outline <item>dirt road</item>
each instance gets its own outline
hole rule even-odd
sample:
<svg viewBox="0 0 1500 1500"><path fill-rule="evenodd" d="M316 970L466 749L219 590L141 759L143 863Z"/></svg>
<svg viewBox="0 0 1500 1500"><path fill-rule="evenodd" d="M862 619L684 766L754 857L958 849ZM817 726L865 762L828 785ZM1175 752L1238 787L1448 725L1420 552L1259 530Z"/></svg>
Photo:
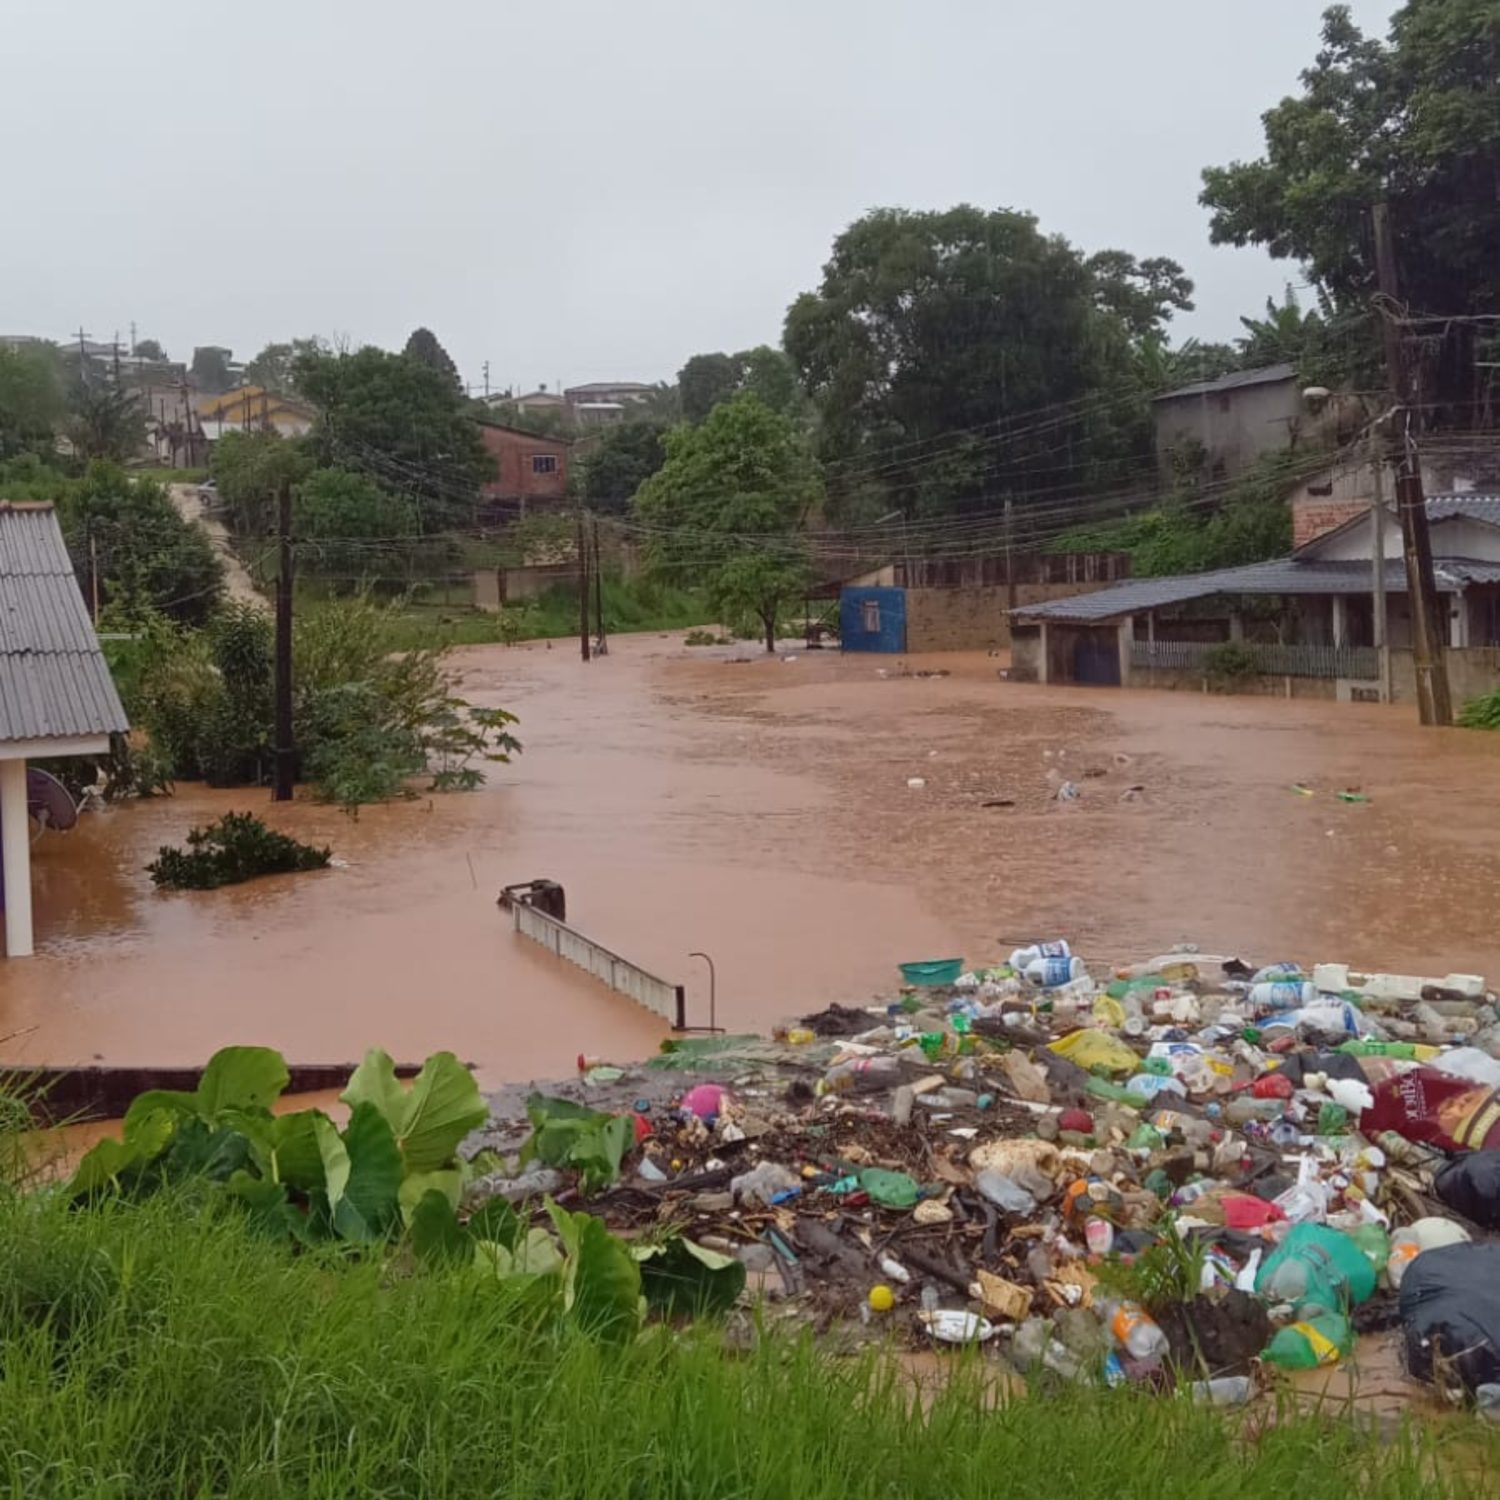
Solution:
<svg viewBox="0 0 1500 1500"><path fill-rule="evenodd" d="M410 1057L451 1046L494 1082L564 1072L578 1051L641 1055L662 1035L655 1019L513 938L492 904L502 883L544 875L564 881L574 921L605 943L688 986L697 1016L708 1000L698 948L718 960L720 1022L761 1027L802 1009L888 991L900 960L962 954L973 963L1003 954L1013 939L1068 934L1091 959L1145 956L1180 938L1257 957L1342 958L1426 972L1500 972L1500 937L1489 910L1500 873L1500 736L1420 731L1401 709L1004 684L986 657L915 660L951 676L897 677L895 660L805 653L790 662L684 650L677 639L632 638L586 666L566 647L471 647L456 656L467 696L517 710L527 753L482 791L365 810L356 821L310 802L274 808L262 792L185 789L174 799L112 809L36 846L38 958L0 967L0 1033L23 1032L6 1050L12 1059L188 1062L229 1041L267 1041L302 1061L352 1059L373 1042ZM253 808L277 826L329 843L347 867L214 893L158 895L141 870L157 847L228 808ZM1052 800L1048 775L1077 782L1081 801ZM1358 785L1371 800L1344 804L1333 793Z"/></svg>
<svg viewBox="0 0 1500 1500"><path fill-rule="evenodd" d="M228 530L222 522L206 513L197 486L189 484L174 484L167 487L173 504L183 519L202 528L213 543L223 565L226 596L232 601L246 603L263 610L271 607L265 597L257 590L249 573L231 546Z"/></svg>

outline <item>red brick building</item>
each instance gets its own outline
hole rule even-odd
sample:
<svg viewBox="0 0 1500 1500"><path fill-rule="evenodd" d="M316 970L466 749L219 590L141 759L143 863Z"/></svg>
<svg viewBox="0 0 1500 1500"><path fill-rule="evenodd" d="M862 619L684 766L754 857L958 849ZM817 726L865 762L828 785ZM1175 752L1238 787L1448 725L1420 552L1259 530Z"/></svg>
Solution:
<svg viewBox="0 0 1500 1500"><path fill-rule="evenodd" d="M480 426L483 442L497 464L497 476L483 490L486 508L493 512L524 516L532 506L560 505L567 493L569 443L561 438L540 436L510 427L483 421Z"/></svg>

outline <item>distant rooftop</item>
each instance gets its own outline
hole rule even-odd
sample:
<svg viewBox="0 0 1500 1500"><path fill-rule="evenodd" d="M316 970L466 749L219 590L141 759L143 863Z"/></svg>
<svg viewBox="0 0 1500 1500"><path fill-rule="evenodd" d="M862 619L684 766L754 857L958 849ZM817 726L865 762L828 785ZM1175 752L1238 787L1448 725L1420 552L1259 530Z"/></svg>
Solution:
<svg viewBox="0 0 1500 1500"><path fill-rule="evenodd" d="M1155 401L1165 401L1183 398L1226 393L1233 390L1263 384L1279 383L1295 379L1296 369L1291 363L1283 363L1254 370L1230 372L1215 379L1193 383L1157 396Z"/></svg>

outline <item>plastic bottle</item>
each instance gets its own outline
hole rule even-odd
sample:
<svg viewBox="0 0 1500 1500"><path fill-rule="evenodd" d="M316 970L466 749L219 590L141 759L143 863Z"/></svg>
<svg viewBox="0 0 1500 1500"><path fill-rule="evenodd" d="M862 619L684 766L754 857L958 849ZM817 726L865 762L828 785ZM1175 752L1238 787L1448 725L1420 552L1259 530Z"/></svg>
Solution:
<svg viewBox="0 0 1500 1500"><path fill-rule="evenodd" d="M1205 1381L1194 1382L1189 1388L1191 1399L1199 1404L1223 1407L1236 1407L1248 1404L1254 1394L1254 1382L1250 1376L1224 1376Z"/></svg>
<svg viewBox="0 0 1500 1500"><path fill-rule="evenodd" d="M905 1266L891 1257L882 1257L879 1262L879 1267L883 1274L891 1280L900 1284L908 1284L911 1279L911 1274Z"/></svg>
<svg viewBox="0 0 1500 1500"><path fill-rule="evenodd" d="M1455 1221L1429 1216L1392 1235L1386 1269L1388 1281L1393 1289L1399 1289L1408 1266L1423 1251L1466 1242L1471 1239L1469 1232Z"/></svg>
<svg viewBox="0 0 1500 1500"><path fill-rule="evenodd" d="M1073 984L1087 976L1087 968L1082 959L1062 955L1035 960L1027 966L1024 973L1032 985L1045 989L1052 989Z"/></svg>
<svg viewBox="0 0 1500 1500"><path fill-rule="evenodd" d="M1053 958L1071 958L1071 949L1067 940L1059 939L1051 941L1038 943L1014 950L1009 959L1009 967L1017 973L1024 973L1030 965L1040 959Z"/></svg>
<svg viewBox="0 0 1500 1500"><path fill-rule="evenodd" d="M1166 1336L1161 1329L1140 1305L1127 1301L1104 1301L1099 1307L1106 1325L1119 1345L1134 1358L1142 1360L1158 1359L1165 1356L1169 1348Z"/></svg>
<svg viewBox="0 0 1500 1500"><path fill-rule="evenodd" d="M823 1078L825 1092L841 1093L878 1091L895 1084L901 1075L901 1065L897 1058L889 1056L855 1058L831 1067Z"/></svg>
<svg viewBox="0 0 1500 1500"><path fill-rule="evenodd" d="M1146 1101L1154 1100L1163 1094L1171 1094L1184 1099L1188 1093L1184 1084L1176 1078L1143 1072L1131 1078L1126 1085L1127 1091Z"/></svg>
<svg viewBox="0 0 1500 1500"><path fill-rule="evenodd" d="M1285 982L1289 980L1302 980L1303 971L1300 965L1290 962L1280 962L1264 966L1255 972L1251 979L1252 985L1270 982Z"/></svg>
<svg viewBox="0 0 1500 1500"><path fill-rule="evenodd" d="M1243 1095L1227 1101L1223 1109L1223 1118L1232 1125L1243 1125L1252 1121L1268 1121L1280 1118L1285 1110L1285 1101L1277 1099L1264 1099Z"/></svg>
<svg viewBox="0 0 1500 1500"><path fill-rule="evenodd" d="M1080 1363L1070 1350L1052 1335L1051 1325L1042 1318L1029 1318L1018 1327L1011 1343L1011 1356L1020 1369L1028 1370L1040 1365L1069 1380L1076 1379L1081 1371Z"/></svg>
<svg viewBox="0 0 1500 1500"><path fill-rule="evenodd" d="M1107 1255L1113 1246L1114 1238L1114 1227L1109 1221L1098 1217L1090 1217L1085 1222L1085 1241L1090 1254Z"/></svg>
<svg viewBox="0 0 1500 1500"><path fill-rule="evenodd" d="M1312 983L1290 980L1270 980L1253 984L1248 994L1248 1002L1260 1014L1294 1010L1315 1004L1318 998L1318 992Z"/></svg>
<svg viewBox="0 0 1500 1500"><path fill-rule="evenodd" d="M1280 1330L1273 1338L1263 1356L1267 1361L1284 1369L1308 1369L1337 1362L1349 1353L1353 1346L1353 1332L1348 1319L1337 1313L1328 1313L1314 1318L1294 1323Z"/></svg>
<svg viewBox="0 0 1500 1500"><path fill-rule="evenodd" d="M992 1169L986 1169L978 1174L975 1185L984 1197L1008 1213L1026 1215L1035 1211L1036 1203L1034 1197L1008 1176Z"/></svg>

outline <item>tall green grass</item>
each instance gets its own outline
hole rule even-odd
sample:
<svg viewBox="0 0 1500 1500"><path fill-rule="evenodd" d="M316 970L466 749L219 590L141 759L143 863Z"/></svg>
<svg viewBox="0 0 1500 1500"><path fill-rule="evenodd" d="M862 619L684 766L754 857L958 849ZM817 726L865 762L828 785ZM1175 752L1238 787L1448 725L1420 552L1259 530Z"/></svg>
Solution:
<svg viewBox="0 0 1500 1500"><path fill-rule="evenodd" d="M516 1294L467 1272L407 1274L401 1266L322 1259L255 1239L234 1216L202 1213L183 1195L72 1212L44 1196L0 1201L0 1481L12 1496L536 1497L540 1500L747 1497L1017 1497L1128 1500L1359 1499L1478 1494L1473 1479L1452 1478L1430 1440L1414 1433L1378 1439L1341 1420L1286 1419L1253 1438L1221 1414L1146 1395L1073 1392L999 1404L964 1372L925 1403L893 1360L831 1360L807 1342L761 1332L747 1353L727 1354L722 1332L654 1330L623 1351L556 1335Z"/></svg>

